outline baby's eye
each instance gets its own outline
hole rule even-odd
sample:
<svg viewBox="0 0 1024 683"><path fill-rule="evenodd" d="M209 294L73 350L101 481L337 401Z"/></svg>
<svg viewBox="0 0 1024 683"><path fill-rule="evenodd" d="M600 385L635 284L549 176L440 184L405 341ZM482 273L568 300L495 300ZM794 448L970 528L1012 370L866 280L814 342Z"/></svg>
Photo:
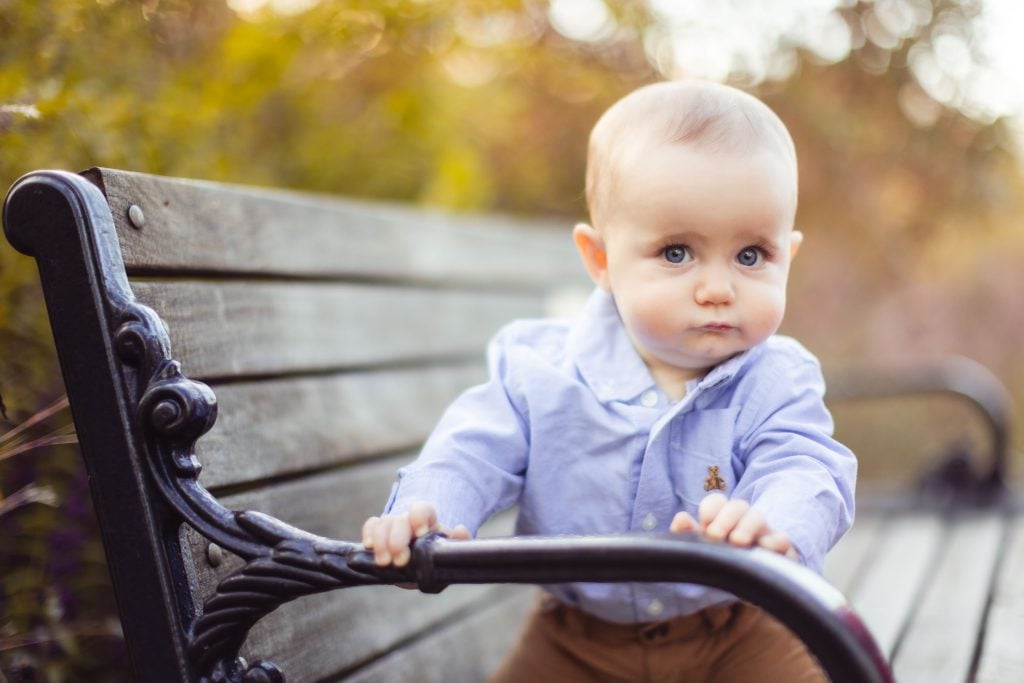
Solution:
<svg viewBox="0 0 1024 683"><path fill-rule="evenodd" d="M759 265L762 261L764 257L762 250L756 247L747 247L739 252L736 258L737 262L742 266L751 267Z"/></svg>
<svg viewBox="0 0 1024 683"><path fill-rule="evenodd" d="M678 264L686 262L692 259L692 255L687 247L678 245L672 245L663 249L662 254L666 261L674 264Z"/></svg>

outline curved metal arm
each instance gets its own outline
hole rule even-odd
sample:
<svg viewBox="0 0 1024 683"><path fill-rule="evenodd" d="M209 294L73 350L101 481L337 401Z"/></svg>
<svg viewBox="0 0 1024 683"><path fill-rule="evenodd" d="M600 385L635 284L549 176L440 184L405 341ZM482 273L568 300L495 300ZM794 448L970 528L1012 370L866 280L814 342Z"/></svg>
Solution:
<svg viewBox="0 0 1024 683"><path fill-rule="evenodd" d="M667 582L694 583L721 589L766 610L805 642L834 682L891 683L892 675L873 638L841 594L819 575L784 557L760 548L739 548L691 534L633 534L590 536L537 536L461 541L449 540L437 533L414 541L411 564L401 569L376 566L372 553L357 544L310 535L257 512L236 513L240 524L275 548L269 555L254 559L219 585L194 629L190 650L201 671L221 671L226 681L239 672L237 652L252 625L280 605L302 595L361 585L415 583L424 592L437 593L449 585L491 583L547 584L573 582ZM265 670L274 670L270 663L258 662Z"/></svg>
<svg viewBox="0 0 1024 683"><path fill-rule="evenodd" d="M454 583L515 583L612 582L626 581L695 583L721 589L767 610L809 646L834 682L864 683L893 681L884 657L868 632L840 592L815 573L783 557L761 548L743 549L686 534L623 535L562 537L524 537L455 542L436 535L415 541L412 568L423 590L435 591ZM354 557L350 566L360 571L371 571L372 558L365 550Z"/></svg>
<svg viewBox="0 0 1024 683"><path fill-rule="evenodd" d="M832 403L843 401L872 399L920 394L947 394L963 400L978 413L988 428L991 438L991 448L988 469L976 479L980 501L990 502L1004 492L1010 439L1009 434L1013 400L1005 385L987 368L974 360L961 356L952 355L939 359L926 361L896 370L887 367L851 365L828 373L828 401Z"/></svg>

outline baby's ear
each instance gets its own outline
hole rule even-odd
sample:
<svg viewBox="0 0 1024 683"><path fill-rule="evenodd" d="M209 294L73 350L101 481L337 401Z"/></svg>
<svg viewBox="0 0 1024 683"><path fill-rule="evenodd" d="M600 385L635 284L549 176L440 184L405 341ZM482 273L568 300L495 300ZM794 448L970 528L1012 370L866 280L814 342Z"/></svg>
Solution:
<svg viewBox="0 0 1024 683"><path fill-rule="evenodd" d="M580 223L574 227L573 238L588 273L593 282L599 287L607 291L608 287L607 268L607 258L602 237L598 231L588 224Z"/></svg>
<svg viewBox="0 0 1024 683"><path fill-rule="evenodd" d="M803 241L803 232L796 230L792 230L790 237L790 259L794 258L798 251Z"/></svg>

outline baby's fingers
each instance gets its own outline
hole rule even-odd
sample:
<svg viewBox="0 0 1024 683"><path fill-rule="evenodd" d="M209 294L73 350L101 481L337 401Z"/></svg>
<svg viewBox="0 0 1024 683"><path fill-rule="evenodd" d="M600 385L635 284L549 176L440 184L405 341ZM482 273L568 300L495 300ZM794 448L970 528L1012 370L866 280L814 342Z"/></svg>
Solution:
<svg viewBox="0 0 1024 683"><path fill-rule="evenodd" d="M388 548L393 559L393 564L397 567L405 566L410 561L410 551L409 546L412 539L412 530L408 514L403 514L393 517L391 526L387 540Z"/></svg>
<svg viewBox="0 0 1024 683"><path fill-rule="evenodd" d="M425 502L415 502L410 506L408 515L409 519L409 525L412 531L414 537L418 538L438 529L437 515L433 506Z"/></svg>
<svg viewBox="0 0 1024 683"><path fill-rule="evenodd" d="M749 510L749 502L734 499L728 501L721 505L713 519L705 522L704 510L705 504L701 502L701 521L705 528L706 535L715 540L727 540L736 528L739 522ZM717 506L717 501L713 501L713 505Z"/></svg>
<svg viewBox="0 0 1024 683"><path fill-rule="evenodd" d="M778 531L765 534L758 539L758 545L764 548L783 555L796 559L796 551L787 535Z"/></svg>
<svg viewBox="0 0 1024 683"><path fill-rule="evenodd" d="M687 511L681 511L674 516L670 525L670 531L678 533L691 532L699 530L699 524Z"/></svg>
<svg viewBox="0 0 1024 683"><path fill-rule="evenodd" d="M362 528L362 543L367 550L373 549L375 530L377 526L381 523L381 518L374 516L366 520Z"/></svg>
<svg viewBox="0 0 1024 683"><path fill-rule="evenodd" d="M702 529L707 530L708 526L717 518L729 500L723 493L715 492L704 497L701 501L698 508L698 518Z"/></svg>
<svg viewBox="0 0 1024 683"><path fill-rule="evenodd" d="M729 535L729 542L735 545L746 547L753 544L769 533L769 529L762 515L756 510L748 508L737 522L734 529Z"/></svg>
<svg viewBox="0 0 1024 683"><path fill-rule="evenodd" d="M457 540L468 540L473 537L466 526L462 524L460 524L450 530L442 529L442 530L449 538Z"/></svg>
<svg viewBox="0 0 1024 683"><path fill-rule="evenodd" d="M407 515L386 516L378 520L375 524L371 525L370 531L369 544L363 543L373 549L375 562L378 566L386 566L392 563L393 559L401 549L402 544L395 545L394 538L400 541L404 531L405 541L404 545L408 545L408 518Z"/></svg>

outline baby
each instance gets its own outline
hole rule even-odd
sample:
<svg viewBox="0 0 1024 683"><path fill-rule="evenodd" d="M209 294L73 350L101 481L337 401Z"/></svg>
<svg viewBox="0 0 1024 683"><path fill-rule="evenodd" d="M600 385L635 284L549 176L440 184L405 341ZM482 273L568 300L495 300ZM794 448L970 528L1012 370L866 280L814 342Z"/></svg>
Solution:
<svg viewBox="0 0 1024 683"><path fill-rule="evenodd" d="M591 224L577 224L572 235L595 288L578 320L517 321L500 331L489 347L490 381L466 392L449 407L415 462L401 470L383 516L366 521L362 540L380 565L407 565L411 540L435 529L466 539L492 514L518 503L517 534L602 534L626 532L693 531L740 546L756 545L787 555L820 573L825 554L852 523L856 458L832 437L832 420L823 403L824 385L817 359L794 340L775 335L784 315L789 267L803 239L793 228L797 203L797 164L793 143L781 120L758 99L728 86L696 82L668 82L643 87L613 105L597 123L590 137L586 185ZM721 591L688 584L560 584L547 587L518 644L493 681L684 680L688 681L823 680L823 673L801 643L769 616Z"/></svg>

